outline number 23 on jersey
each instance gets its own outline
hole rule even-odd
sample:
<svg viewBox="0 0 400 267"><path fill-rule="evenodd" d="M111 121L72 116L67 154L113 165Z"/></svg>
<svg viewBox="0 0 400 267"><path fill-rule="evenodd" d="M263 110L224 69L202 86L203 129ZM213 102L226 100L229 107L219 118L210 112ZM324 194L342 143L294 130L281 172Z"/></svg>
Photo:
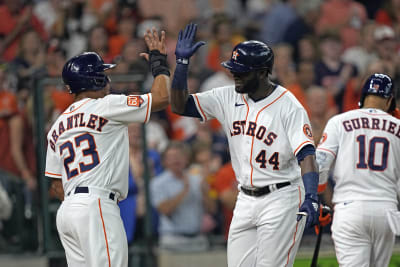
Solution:
<svg viewBox="0 0 400 267"><path fill-rule="evenodd" d="M99 157L94 137L88 133L84 133L74 138L74 142L68 141L64 142L60 147L60 154L62 157L63 153L68 153L68 156L64 157L64 166L68 179L68 180L74 177L83 172L89 171L95 167L100 163ZM81 151L84 158L88 157L91 161L88 165L84 162L75 163L76 151Z"/></svg>

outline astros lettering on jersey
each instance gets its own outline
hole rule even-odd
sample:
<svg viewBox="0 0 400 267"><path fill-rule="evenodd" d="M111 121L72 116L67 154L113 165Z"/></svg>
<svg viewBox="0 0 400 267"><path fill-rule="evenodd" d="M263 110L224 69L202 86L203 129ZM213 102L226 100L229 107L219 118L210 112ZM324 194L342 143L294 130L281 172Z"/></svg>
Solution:
<svg viewBox="0 0 400 267"><path fill-rule="evenodd" d="M278 85L273 93L266 98L256 102L244 94L235 93L234 86L227 86L194 95L196 105L204 121L215 117L221 122L222 126L228 137L232 163L238 181L241 185L261 187L266 185L288 181L293 181L300 178L300 169L295 156L305 145L314 144L308 117L304 109L294 96L288 90ZM299 129L304 134L299 134Z"/></svg>

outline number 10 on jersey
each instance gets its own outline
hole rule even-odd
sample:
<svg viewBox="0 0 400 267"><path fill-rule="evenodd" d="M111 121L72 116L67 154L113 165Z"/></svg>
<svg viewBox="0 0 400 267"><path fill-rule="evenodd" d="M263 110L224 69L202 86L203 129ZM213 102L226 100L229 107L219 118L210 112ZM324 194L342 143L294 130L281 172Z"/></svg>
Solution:
<svg viewBox="0 0 400 267"><path fill-rule="evenodd" d="M356 140L359 144L359 160L356 166L359 169L366 169L368 168L373 171L384 171L387 167L389 147L389 142L386 138L382 137L375 137L371 138L368 143L365 135L357 135ZM377 147L381 143L382 149L380 157L381 159L380 164L375 161L376 157L380 155L376 155Z"/></svg>

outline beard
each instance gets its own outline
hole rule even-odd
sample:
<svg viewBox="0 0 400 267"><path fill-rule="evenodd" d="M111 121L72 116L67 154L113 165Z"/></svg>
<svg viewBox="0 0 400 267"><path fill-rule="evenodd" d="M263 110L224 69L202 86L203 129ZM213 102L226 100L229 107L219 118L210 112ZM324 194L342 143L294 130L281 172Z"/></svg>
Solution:
<svg viewBox="0 0 400 267"><path fill-rule="evenodd" d="M260 84L260 80L258 79L257 75L253 75L255 76L250 80L243 84L235 82L235 90L237 93L244 94L248 93L247 94L255 92L258 88Z"/></svg>

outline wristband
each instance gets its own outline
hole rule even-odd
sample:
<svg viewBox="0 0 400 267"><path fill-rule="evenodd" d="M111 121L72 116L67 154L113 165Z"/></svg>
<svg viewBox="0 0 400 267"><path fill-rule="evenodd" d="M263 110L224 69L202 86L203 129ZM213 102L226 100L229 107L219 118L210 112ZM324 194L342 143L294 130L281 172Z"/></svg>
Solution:
<svg viewBox="0 0 400 267"><path fill-rule="evenodd" d="M170 72L168 68L167 61L167 55L165 54L161 54L159 50L151 50L149 53L149 59L150 67L153 77L155 77L162 74L165 75L170 76Z"/></svg>
<svg viewBox="0 0 400 267"><path fill-rule="evenodd" d="M176 58L176 62L177 64L181 64L188 65L189 63L189 59L185 58Z"/></svg>
<svg viewBox="0 0 400 267"><path fill-rule="evenodd" d="M307 173L306 173L302 176L306 194L317 195L317 192L319 180L319 174L316 172L309 172Z"/></svg>
<svg viewBox="0 0 400 267"><path fill-rule="evenodd" d="M171 87L175 90L179 90L183 91L187 90L187 83L188 69L188 65L186 64L180 64L178 63L175 70L173 79Z"/></svg>

